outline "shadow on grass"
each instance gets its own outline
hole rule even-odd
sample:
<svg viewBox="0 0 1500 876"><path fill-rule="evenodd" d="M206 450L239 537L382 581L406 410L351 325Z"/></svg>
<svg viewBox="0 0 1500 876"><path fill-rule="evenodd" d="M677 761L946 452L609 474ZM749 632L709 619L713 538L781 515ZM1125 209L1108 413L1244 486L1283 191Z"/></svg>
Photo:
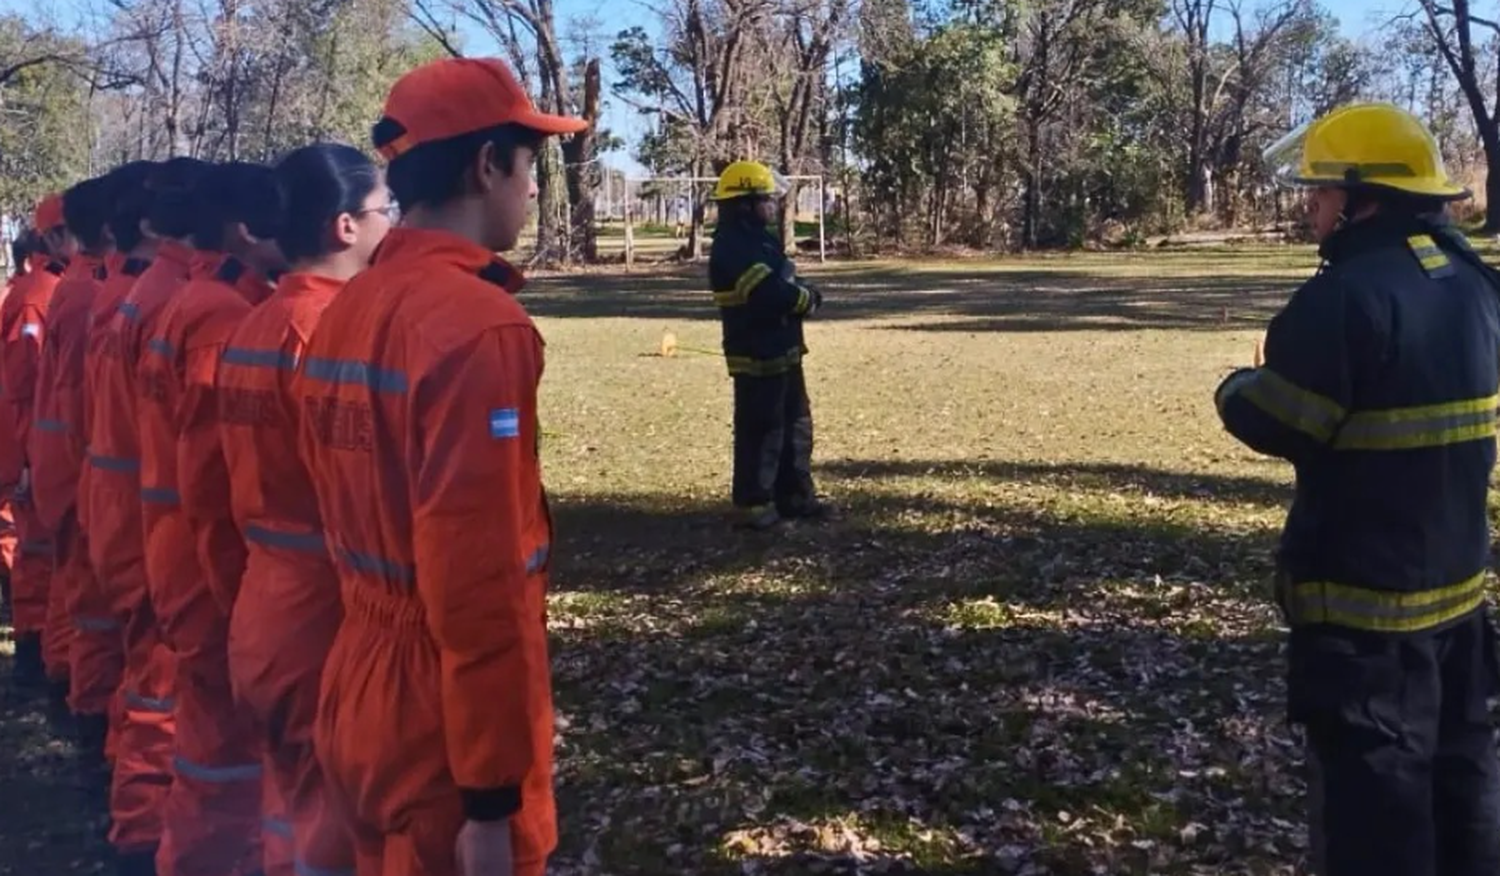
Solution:
<svg viewBox="0 0 1500 876"><path fill-rule="evenodd" d="M559 590L588 606L580 617L554 611L556 698L566 718L559 764L564 863L593 860L612 873L1003 873L1032 862L1049 872L1110 873L1266 872L1296 858L1297 787L1281 723L1278 639L1249 581L1266 571L1270 534L1245 535L1170 524L1144 514L1136 521L1058 516L1040 508L856 489L845 522L749 536L723 530L716 508L694 506L657 513L639 501L559 501ZM1153 474L1146 469L1099 467L1079 475L1141 483ZM1198 487L1167 478L1186 494ZM1011 478L1024 468L988 472Z"/></svg>
<svg viewBox="0 0 1500 876"><path fill-rule="evenodd" d="M818 321L864 320L894 318L913 320L889 328L905 330L978 332L1013 332L1089 330L1237 330L1262 326L1288 299L1297 281L1275 276L1120 276L1103 267L1097 271L1071 269L1039 270L950 269L910 271L885 266L852 269L814 278L826 295L825 307L815 316ZM680 321L714 321L718 318L701 271L680 270L665 274L596 274L538 280L524 298L528 308L536 316L554 318L620 317Z"/></svg>
<svg viewBox="0 0 1500 876"><path fill-rule="evenodd" d="M1293 491L1290 483L1255 477L1169 471L1144 466L1113 463L1066 462L1057 464L995 460L839 460L820 464L818 471L843 479L872 479L934 477L1041 483L1089 489L1121 490L1149 495L1199 500L1281 506L1291 502Z"/></svg>
<svg viewBox="0 0 1500 876"><path fill-rule="evenodd" d="M99 786L86 790L77 766L77 755L65 726L48 723L45 699L19 693L10 682L12 659L0 657L0 873L33 874L89 873L105 867L111 854L103 838L109 815Z"/></svg>

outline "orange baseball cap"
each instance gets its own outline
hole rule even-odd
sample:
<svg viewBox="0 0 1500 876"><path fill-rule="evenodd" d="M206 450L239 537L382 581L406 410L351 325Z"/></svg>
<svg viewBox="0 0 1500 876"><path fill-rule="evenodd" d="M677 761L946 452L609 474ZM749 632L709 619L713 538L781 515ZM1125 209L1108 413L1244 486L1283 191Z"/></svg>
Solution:
<svg viewBox="0 0 1500 876"><path fill-rule="evenodd" d="M506 64L498 59L448 58L425 64L404 75L395 83L387 99L381 123L376 126L375 148L389 161L421 145L508 124L516 124L546 135L574 134L588 129L589 121L541 113Z"/></svg>
<svg viewBox="0 0 1500 876"><path fill-rule="evenodd" d="M58 193L47 196L40 201L36 207L33 220L34 228L41 233L64 224L63 198Z"/></svg>

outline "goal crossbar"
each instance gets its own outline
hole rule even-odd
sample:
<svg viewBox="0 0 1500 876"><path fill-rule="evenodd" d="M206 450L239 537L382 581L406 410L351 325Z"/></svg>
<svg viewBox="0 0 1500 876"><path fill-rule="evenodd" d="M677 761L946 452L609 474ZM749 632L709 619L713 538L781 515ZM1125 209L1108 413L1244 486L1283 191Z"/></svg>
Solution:
<svg viewBox="0 0 1500 876"><path fill-rule="evenodd" d="M666 185L693 186L703 184L716 184L719 178L686 176L668 177L635 177L625 176L624 181L627 188L627 195L624 200L625 261L627 268L634 265L634 223L631 197L628 190L631 185L641 185L655 183ZM782 178L792 182L816 182L818 187L818 255L820 263L826 262L827 255L826 240L826 177L819 175L791 175Z"/></svg>

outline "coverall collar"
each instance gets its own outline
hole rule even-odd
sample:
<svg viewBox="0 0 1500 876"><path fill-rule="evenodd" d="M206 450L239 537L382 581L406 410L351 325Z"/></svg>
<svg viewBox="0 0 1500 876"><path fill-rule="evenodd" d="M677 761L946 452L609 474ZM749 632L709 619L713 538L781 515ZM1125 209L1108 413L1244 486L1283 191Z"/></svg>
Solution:
<svg viewBox="0 0 1500 876"><path fill-rule="evenodd" d="M312 298L326 300L330 299L345 285L344 281L312 273L290 272L281 276L277 283L277 291L281 296L289 298Z"/></svg>
<svg viewBox="0 0 1500 876"><path fill-rule="evenodd" d="M193 250L189 262L189 274L192 279L210 279L215 276L228 258L226 254L217 252L201 250Z"/></svg>
<svg viewBox="0 0 1500 876"><path fill-rule="evenodd" d="M1326 239L1319 248L1319 256L1331 265L1360 253L1395 245L1405 245L1406 239L1416 234L1445 235L1451 232L1451 223L1435 218L1425 218L1409 216L1377 214L1366 219L1343 227Z"/></svg>
<svg viewBox="0 0 1500 876"><path fill-rule="evenodd" d="M93 275L106 266L106 257L95 256L84 252L79 252L77 256L69 262L68 268L64 275L64 279L71 279L84 278Z"/></svg>
<svg viewBox="0 0 1500 876"><path fill-rule="evenodd" d="M179 242L167 240L162 242L156 254L156 260L169 263L184 269L190 269L195 255L195 250Z"/></svg>
<svg viewBox="0 0 1500 876"><path fill-rule="evenodd" d="M514 295L524 286L524 278L520 271L504 259L476 243L452 232L429 229L399 228L391 230L382 242L374 258L374 264L416 260L448 262L467 272L478 274Z"/></svg>

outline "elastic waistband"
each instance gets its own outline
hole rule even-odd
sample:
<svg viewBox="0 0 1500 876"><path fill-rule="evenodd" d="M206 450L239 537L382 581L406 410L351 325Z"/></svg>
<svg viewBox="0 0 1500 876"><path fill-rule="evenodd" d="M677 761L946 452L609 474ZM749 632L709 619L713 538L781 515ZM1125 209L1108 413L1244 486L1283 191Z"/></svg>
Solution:
<svg viewBox="0 0 1500 876"><path fill-rule="evenodd" d="M343 590L346 619L352 622L367 622L377 626L426 630L425 610L415 592L408 595L389 593L367 579L353 578L345 576Z"/></svg>

